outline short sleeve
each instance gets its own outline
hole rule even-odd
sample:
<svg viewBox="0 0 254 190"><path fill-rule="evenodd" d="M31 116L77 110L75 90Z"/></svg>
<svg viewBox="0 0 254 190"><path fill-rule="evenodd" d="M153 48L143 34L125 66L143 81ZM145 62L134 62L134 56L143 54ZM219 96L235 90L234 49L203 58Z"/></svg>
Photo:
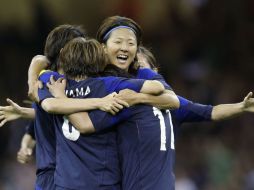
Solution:
<svg viewBox="0 0 254 190"><path fill-rule="evenodd" d="M138 71L137 78L142 79L151 80L155 80L159 81L164 85L165 89L170 90L172 90L172 87L167 83L163 77L163 76L152 70L147 68L143 68L145 69L139 69Z"/></svg>

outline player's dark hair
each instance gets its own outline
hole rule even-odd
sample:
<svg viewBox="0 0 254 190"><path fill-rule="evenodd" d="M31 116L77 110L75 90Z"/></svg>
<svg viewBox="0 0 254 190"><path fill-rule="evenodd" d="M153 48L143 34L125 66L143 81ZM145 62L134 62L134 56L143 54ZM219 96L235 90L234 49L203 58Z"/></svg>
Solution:
<svg viewBox="0 0 254 190"><path fill-rule="evenodd" d="M159 66L154 55L153 54L149 49L143 46L139 46L138 49L138 53L142 53L140 54L144 55L147 60L149 65L150 65L151 69L156 70L154 69L159 70Z"/></svg>
<svg viewBox="0 0 254 190"><path fill-rule="evenodd" d="M121 77L130 78L134 78L134 76L122 69L112 64L107 64L104 70L101 74L101 76L110 76Z"/></svg>
<svg viewBox="0 0 254 190"><path fill-rule="evenodd" d="M50 63L50 69L56 71L57 69L57 64L59 56L60 51L64 46L65 44L74 38L79 37L85 37L85 33L82 27L81 26L77 26L65 24L66 25L61 25L55 28L48 34L45 45L44 50L44 55L49 59Z"/></svg>
<svg viewBox="0 0 254 190"><path fill-rule="evenodd" d="M98 30L96 36L97 40L101 43L106 43L110 36L112 31L116 28L121 27L128 28L133 31L136 37L138 47L141 43L142 39L142 30L140 26L133 20L130 18L119 16L111 16L113 17L108 17L103 21ZM135 55L134 61L130 64L128 72L132 75L136 75L137 73L137 68L135 68L136 62L137 62L137 58Z"/></svg>
<svg viewBox="0 0 254 190"><path fill-rule="evenodd" d="M97 40L93 39L86 40L85 38L77 37L79 38L74 38L74 39L67 43L61 51L59 59L59 64L60 68L62 68L64 73L67 78L71 78L74 79L78 77L82 78L82 77L86 76L88 77L92 77L96 76L103 71L106 65L106 56L103 48L99 42Z"/></svg>
<svg viewBox="0 0 254 190"><path fill-rule="evenodd" d="M140 26L133 20L130 18L119 16L111 16L113 17L108 17L103 21L98 30L96 36L97 40L101 43L105 43L108 39L110 36L109 32L113 29L117 27L122 26L127 27L133 30L137 39L137 43L138 45L141 44L142 34L142 30Z"/></svg>

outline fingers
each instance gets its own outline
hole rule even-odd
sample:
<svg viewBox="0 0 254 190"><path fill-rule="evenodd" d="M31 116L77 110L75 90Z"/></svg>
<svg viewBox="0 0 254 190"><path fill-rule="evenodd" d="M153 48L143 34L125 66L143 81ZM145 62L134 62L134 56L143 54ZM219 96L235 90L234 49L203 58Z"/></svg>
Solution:
<svg viewBox="0 0 254 190"><path fill-rule="evenodd" d="M0 106L0 114L3 114L3 110L4 112L6 110L6 106Z"/></svg>
<svg viewBox="0 0 254 190"><path fill-rule="evenodd" d="M113 115L117 114L112 110L109 110L109 112Z"/></svg>
<svg viewBox="0 0 254 190"><path fill-rule="evenodd" d="M32 149L28 148L24 148L26 149L20 149L18 153L17 154L17 161L20 163L24 164L30 161L32 157Z"/></svg>
<svg viewBox="0 0 254 190"><path fill-rule="evenodd" d="M55 83L54 76L52 74L50 77L50 83L53 84Z"/></svg>
<svg viewBox="0 0 254 190"><path fill-rule="evenodd" d="M38 81L38 88L42 89L43 88L43 84L42 81Z"/></svg>
<svg viewBox="0 0 254 190"><path fill-rule="evenodd" d="M116 113L118 113L120 110L116 104L114 107L113 105L111 109Z"/></svg>
<svg viewBox="0 0 254 190"><path fill-rule="evenodd" d="M244 101L248 100L252 97L253 93L251 92L250 91L244 99Z"/></svg>
<svg viewBox="0 0 254 190"><path fill-rule="evenodd" d="M0 123L0 127L2 127L7 121L7 119L3 119Z"/></svg>
<svg viewBox="0 0 254 190"><path fill-rule="evenodd" d="M6 100L9 105L13 107L16 107L17 104L10 99L8 97Z"/></svg>
<svg viewBox="0 0 254 190"><path fill-rule="evenodd" d="M5 119L5 115L0 115L0 120L1 120Z"/></svg>
<svg viewBox="0 0 254 190"><path fill-rule="evenodd" d="M52 84L51 85L49 81L47 84L46 82L46 86L50 89Z"/></svg>
<svg viewBox="0 0 254 190"><path fill-rule="evenodd" d="M249 92L247 96L247 99L249 99L253 96L253 92Z"/></svg>
<svg viewBox="0 0 254 190"><path fill-rule="evenodd" d="M129 107L129 104L127 102L120 99L116 98L117 103L120 104L125 107Z"/></svg>
<svg viewBox="0 0 254 190"><path fill-rule="evenodd" d="M116 96L117 94L118 93L114 92L110 94L112 97Z"/></svg>

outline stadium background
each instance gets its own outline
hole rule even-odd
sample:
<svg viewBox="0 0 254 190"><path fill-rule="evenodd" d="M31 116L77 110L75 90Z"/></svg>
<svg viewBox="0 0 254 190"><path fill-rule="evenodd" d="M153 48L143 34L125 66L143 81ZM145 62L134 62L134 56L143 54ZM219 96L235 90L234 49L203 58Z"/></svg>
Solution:
<svg viewBox="0 0 254 190"><path fill-rule="evenodd" d="M5 98L9 97L20 104L25 106L22 100L26 99L27 91L27 70L31 60L34 55L43 53L44 41L49 31L57 25L66 23L83 25L90 36L94 37L100 22L107 16L118 15L131 17L143 27L144 33L143 44L151 48L161 66L161 72L174 89L176 93L194 101L206 104L232 103L241 101L250 90L254 90L253 86L254 62L254 0L115 0L53 0L0 0L0 53L1 57L0 66L0 105L6 105ZM183 126L176 143L176 168L177 190L249 190L254 189L254 142L253 133L254 117L250 114L245 115L227 121L212 123L187 124ZM22 165L16 162L16 156L25 127L28 122L23 119L9 124L0 129L0 190L27 190L32 189L35 177L34 162L27 165Z"/></svg>

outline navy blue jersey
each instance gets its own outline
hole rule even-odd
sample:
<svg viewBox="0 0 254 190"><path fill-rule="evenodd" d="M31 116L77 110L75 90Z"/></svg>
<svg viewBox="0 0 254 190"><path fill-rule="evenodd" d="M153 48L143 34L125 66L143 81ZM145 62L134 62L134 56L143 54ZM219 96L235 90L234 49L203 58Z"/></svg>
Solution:
<svg viewBox="0 0 254 190"><path fill-rule="evenodd" d="M146 105L138 105L130 108L129 110L130 114L128 119L117 126L117 141L120 161L120 165L122 172L122 190L174 190L175 179L173 169L175 153L174 148L174 135L170 112L167 110L162 111L154 107ZM166 89L173 90L164 80L162 76L150 69L139 69L137 78L158 80L163 83Z"/></svg>
<svg viewBox="0 0 254 190"><path fill-rule="evenodd" d="M120 175L116 141L116 132L112 127L103 129L98 128L96 124L100 117L91 117L92 122L95 124L96 132L90 135L83 135L79 133L63 115L54 115L54 122L56 129L57 148L56 149L56 163L55 182L57 186L72 189L89 189L94 190L98 189L109 190L120 189ZM66 92L69 97L82 98L100 98L105 96L112 92L116 91L117 92L123 89L128 88L138 92L141 88L144 82L144 80L118 78L114 77L103 77L101 78L89 78L83 81L78 82L70 80L67 81L67 88ZM42 101L46 98L50 97L50 94L45 87L39 93L40 100ZM112 125L117 120L113 120Z"/></svg>
<svg viewBox="0 0 254 190"><path fill-rule="evenodd" d="M117 126L117 139L119 152L120 164L122 172L122 186L123 190L173 190L174 188L175 179L173 171L174 157L174 138L173 127L171 121L171 116L169 110L162 111L154 107L146 105L138 105L131 108L132 114L126 121Z"/></svg>
<svg viewBox="0 0 254 190"><path fill-rule="evenodd" d="M147 68L142 68L144 69L140 69L138 70L136 78L140 79L153 80L157 80L159 81L164 85L165 89L170 90L172 90L171 86L165 82L164 78L161 76L163 75L161 75L156 72L152 70Z"/></svg>
<svg viewBox="0 0 254 190"><path fill-rule="evenodd" d="M122 189L139 190L145 189L162 190L173 190L175 179L173 171L174 157L174 138L173 127L171 121L171 116L169 110L161 111L151 106L145 105L137 105L121 111L118 115L114 116L99 110L90 112L89 115L96 130L104 130L117 123L121 123L117 127L117 143L120 160L120 167L122 171Z"/></svg>
<svg viewBox="0 0 254 190"><path fill-rule="evenodd" d="M211 113L213 109L213 106L209 105L204 105L190 101L182 97L178 96L179 101L180 103L180 107L177 109L171 111L172 115L173 122L175 130L176 132L182 123L189 122L196 122L207 121L211 121Z"/></svg>
<svg viewBox="0 0 254 190"><path fill-rule="evenodd" d="M204 105L192 102L180 96L178 96L179 101L180 105L179 109L177 109L171 110L174 128L176 128L182 124L182 123L189 122L211 121L211 114L213 107L214 106L208 105ZM137 78L145 79L150 80L158 80L163 83L166 88L167 86L172 89L165 81L161 75L155 72L150 69L139 69L137 76Z"/></svg>
<svg viewBox="0 0 254 190"><path fill-rule="evenodd" d="M54 181L51 180L52 183L48 183L48 178L54 179L53 178L53 174L55 170L56 160L56 149L55 130L53 126L53 115L48 113L43 110L39 104L33 104L33 108L35 109L35 114L36 114L34 122L34 131L36 142L36 165L37 169L36 174L37 174L36 185L37 185L43 189L51 189L52 186L54 186ZM43 83L44 88L46 87L46 83L49 81L42 76L38 77ZM59 75L58 73L54 72L55 75Z"/></svg>
<svg viewBox="0 0 254 190"><path fill-rule="evenodd" d="M56 150L55 149L56 145L55 136L55 131L53 126L53 115L48 113L43 110L39 104L34 104L33 107L35 111L36 116L34 122L34 130L36 142L36 157L37 171L37 175L40 175L48 171L53 171L55 168L55 154ZM44 88L45 88L48 81L44 76L46 76L46 73L43 77L42 74L39 78L40 81L42 81ZM58 73L54 72L50 74L59 75ZM50 72L45 72L48 73Z"/></svg>
<svg viewBox="0 0 254 190"><path fill-rule="evenodd" d="M29 134L34 140L35 138L34 124L34 120L30 121L28 125L26 127L26 134Z"/></svg>

